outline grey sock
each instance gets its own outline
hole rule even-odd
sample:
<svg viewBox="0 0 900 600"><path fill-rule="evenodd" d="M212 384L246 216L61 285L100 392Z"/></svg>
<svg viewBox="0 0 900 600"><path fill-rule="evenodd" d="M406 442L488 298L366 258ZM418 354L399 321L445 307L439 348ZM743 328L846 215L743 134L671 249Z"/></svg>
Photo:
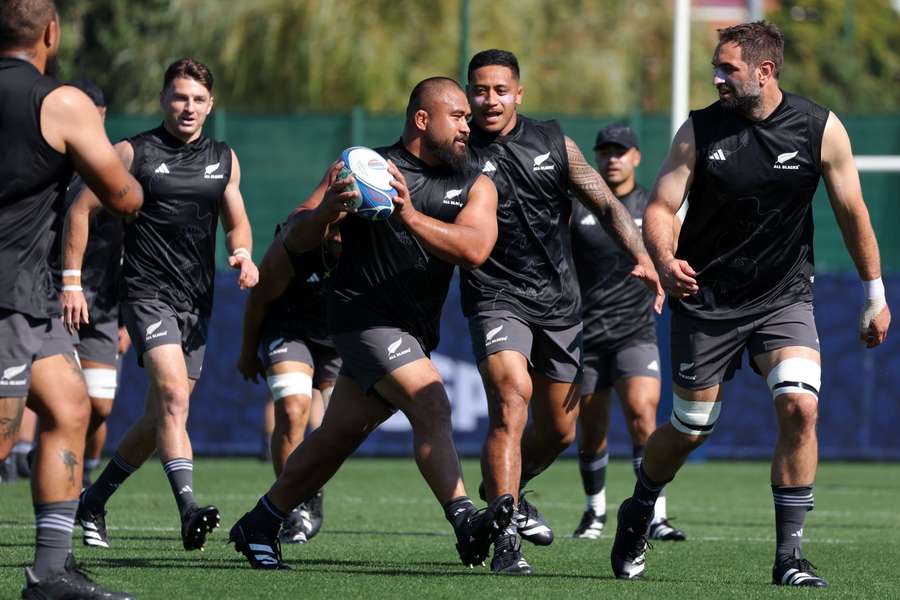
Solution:
<svg viewBox="0 0 900 600"><path fill-rule="evenodd" d="M584 491L586 495L592 495L597 494L605 488L605 481L609 457L608 452L605 450L599 454L589 454L579 453L578 458L581 477Z"/></svg>
<svg viewBox="0 0 900 600"><path fill-rule="evenodd" d="M795 549L800 550L806 513L813 509L813 486L804 486L790 487L773 485L772 489L775 507L776 541L776 560L782 557L790 557Z"/></svg>
<svg viewBox="0 0 900 600"><path fill-rule="evenodd" d="M44 579L64 570L66 559L71 552L74 520L78 505L77 499L59 502L39 504L34 505L36 533L35 555L33 570L38 579Z"/></svg>
<svg viewBox="0 0 900 600"><path fill-rule="evenodd" d="M117 451L97 480L83 493L83 502L85 506L91 513L96 514L103 512L106 503L111 496L118 488L137 468L126 462Z"/></svg>
<svg viewBox="0 0 900 600"><path fill-rule="evenodd" d="M163 466L177 503L180 515L184 515L189 508L197 506L193 493L193 464L192 460L184 458L176 458L164 463Z"/></svg>

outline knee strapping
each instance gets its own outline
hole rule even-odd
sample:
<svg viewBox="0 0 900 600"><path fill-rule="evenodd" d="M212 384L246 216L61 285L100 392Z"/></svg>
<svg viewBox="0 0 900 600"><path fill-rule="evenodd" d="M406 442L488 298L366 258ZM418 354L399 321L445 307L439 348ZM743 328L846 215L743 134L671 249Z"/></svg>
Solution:
<svg viewBox="0 0 900 600"><path fill-rule="evenodd" d="M311 397L312 393L312 381L311 376L305 373L293 372L295 373L285 373L272 375L266 378L273 400L279 400L287 396L294 395L303 395Z"/></svg>
<svg viewBox="0 0 900 600"><path fill-rule="evenodd" d="M89 396L93 398L108 399L114 399L117 387L117 373L116 369L95 368L82 369Z"/></svg>
<svg viewBox="0 0 900 600"><path fill-rule="evenodd" d="M795 357L785 359L774 366L767 377L767 383L774 399L785 393L810 394L817 399L821 383L821 368L819 364L811 359Z"/></svg>
<svg viewBox="0 0 900 600"><path fill-rule="evenodd" d="M678 431L690 435L706 436L712 432L719 417L722 402L698 402L685 400L673 394L673 410L670 422Z"/></svg>

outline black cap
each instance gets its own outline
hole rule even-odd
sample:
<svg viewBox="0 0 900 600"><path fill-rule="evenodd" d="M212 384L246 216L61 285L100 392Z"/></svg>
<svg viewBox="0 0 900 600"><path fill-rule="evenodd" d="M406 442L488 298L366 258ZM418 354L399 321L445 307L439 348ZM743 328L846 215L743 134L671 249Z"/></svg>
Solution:
<svg viewBox="0 0 900 600"><path fill-rule="evenodd" d="M106 107L107 105L103 91L94 83L86 79L77 79L68 82L68 84L78 88L86 94L93 102L98 107Z"/></svg>
<svg viewBox="0 0 900 600"><path fill-rule="evenodd" d="M639 147L637 135L634 132L628 125L621 123L616 123L608 126L598 132L594 148L596 151L601 145L613 144L621 146L627 149L634 147L635 148Z"/></svg>

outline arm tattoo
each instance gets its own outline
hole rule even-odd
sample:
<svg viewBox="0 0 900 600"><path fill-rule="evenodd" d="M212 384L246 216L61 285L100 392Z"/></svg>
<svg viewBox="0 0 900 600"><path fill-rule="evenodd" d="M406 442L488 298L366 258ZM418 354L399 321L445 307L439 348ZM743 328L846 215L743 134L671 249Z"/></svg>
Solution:
<svg viewBox="0 0 900 600"><path fill-rule="evenodd" d="M565 140L569 164L569 181L572 190L576 192L584 205L597 216L605 229L621 247L635 257L646 252L640 233L628 211L615 196L599 174L587 162L577 145L566 136Z"/></svg>
<svg viewBox="0 0 900 600"><path fill-rule="evenodd" d="M60 451L59 455L68 472L69 481L71 485L75 485L76 480L75 477L75 469L78 465L78 461L74 453L71 450L65 449Z"/></svg>
<svg viewBox="0 0 900 600"><path fill-rule="evenodd" d="M19 398L8 398L7 400L13 403L14 412L11 416L5 415L0 417L0 438L5 439L10 439L17 436L21 423L23 417L26 397Z"/></svg>

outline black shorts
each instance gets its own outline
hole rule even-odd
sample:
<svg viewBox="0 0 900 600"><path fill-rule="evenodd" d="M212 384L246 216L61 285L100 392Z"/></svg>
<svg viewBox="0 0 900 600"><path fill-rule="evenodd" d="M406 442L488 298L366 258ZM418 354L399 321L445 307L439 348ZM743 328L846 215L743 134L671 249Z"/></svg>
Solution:
<svg viewBox="0 0 900 600"><path fill-rule="evenodd" d="M746 347L751 358L750 365L757 370L752 357L786 347L797 346L820 350L818 337L811 303L803 302L783 307L761 317L722 320L700 319L673 312L672 321L671 349L673 381L680 386L689 389L704 389L730 380L741 365L741 357Z"/></svg>
<svg viewBox="0 0 900 600"><path fill-rule="evenodd" d="M490 354L506 350L516 351L523 355L534 370L556 381L577 383L581 380L582 362L582 323L557 328L533 324L509 311L503 310L495 310L480 313L469 318L469 326L473 350L477 364L481 364Z"/></svg>
<svg viewBox="0 0 900 600"><path fill-rule="evenodd" d="M47 318L37 318L10 310L0 309L0 397L22 397L27 395L31 381L31 368L34 361L58 354L74 353L74 338L68 333L59 317Z"/></svg>
<svg viewBox="0 0 900 600"><path fill-rule="evenodd" d="M102 321L92 321L86 325L82 325L78 332L78 339L77 351L80 358L100 363L116 366L118 361L118 324L116 320L104 320Z"/></svg>
<svg viewBox="0 0 900 600"><path fill-rule="evenodd" d="M586 395L593 394L599 390L612 387L616 381L627 377L642 376L660 379L660 358L657 344L650 342L640 342L612 352L585 352L581 394Z"/></svg>
<svg viewBox="0 0 900 600"><path fill-rule="evenodd" d="M199 379L202 369L206 346L209 320L209 316L187 311L179 311L163 301L152 299L141 299L124 302L121 307L124 322L137 352L139 366L143 367L143 357L144 353L158 346L169 344L181 345L187 368L188 378Z"/></svg>
<svg viewBox="0 0 900 600"><path fill-rule="evenodd" d="M386 327L378 327L365 330L336 334L332 334L332 338L342 359L340 374L350 378L368 394L377 382L393 371L405 365L420 359L428 357L416 337L398 328Z"/></svg>
<svg viewBox="0 0 900 600"><path fill-rule="evenodd" d="M281 362L294 361L306 364L313 368L313 387L320 389L325 382L332 383L336 380L341 367L341 359L336 349L331 347L308 340L301 336L288 333L280 334L272 330L263 332L260 345L260 352L265 369L269 370L274 364Z"/></svg>

